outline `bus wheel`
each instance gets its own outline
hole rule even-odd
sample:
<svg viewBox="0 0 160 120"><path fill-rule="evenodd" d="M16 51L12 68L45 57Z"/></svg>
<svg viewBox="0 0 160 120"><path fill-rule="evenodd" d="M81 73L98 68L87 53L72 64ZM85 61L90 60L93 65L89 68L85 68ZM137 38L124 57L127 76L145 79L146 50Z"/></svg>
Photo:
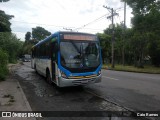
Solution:
<svg viewBox="0 0 160 120"><path fill-rule="evenodd" d="M34 65L35 72L38 73L36 67L36 65Z"/></svg>
<svg viewBox="0 0 160 120"><path fill-rule="evenodd" d="M49 84L51 84L52 83L49 71L47 71L46 75L46 79Z"/></svg>

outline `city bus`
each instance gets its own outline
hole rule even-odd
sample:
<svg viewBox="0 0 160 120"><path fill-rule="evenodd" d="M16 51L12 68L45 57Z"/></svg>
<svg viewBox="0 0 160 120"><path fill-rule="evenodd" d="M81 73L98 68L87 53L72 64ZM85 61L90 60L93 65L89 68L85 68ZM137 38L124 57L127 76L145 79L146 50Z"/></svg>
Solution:
<svg viewBox="0 0 160 120"><path fill-rule="evenodd" d="M75 32L65 32L59 31L42 40L32 47L32 54L31 65L34 70L38 73L47 78L45 79L50 83L54 83L58 86L60 87L75 86L81 86L93 83L97 83L101 81L101 67L102 65L101 50L99 41L96 35L92 34Z"/></svg>

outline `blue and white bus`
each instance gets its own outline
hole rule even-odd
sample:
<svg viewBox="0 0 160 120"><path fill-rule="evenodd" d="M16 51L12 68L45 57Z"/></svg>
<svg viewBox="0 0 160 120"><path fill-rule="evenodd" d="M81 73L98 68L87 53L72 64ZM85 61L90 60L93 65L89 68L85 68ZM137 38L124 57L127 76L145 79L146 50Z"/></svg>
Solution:
<svg viewBox="0 0 160 120"><path fill-rule="evenodd" d="M33 46L32 51L32 55L31 66L40 74L46 77L47 81L50 83L54 82L57 86L62 87L71 86L86 85L92 83L97 83L101 81L101 65L102 67L101 51L99 41L96 35L86 33L70 32L56 32L45 39L40 41L40 42Z"/></svg>

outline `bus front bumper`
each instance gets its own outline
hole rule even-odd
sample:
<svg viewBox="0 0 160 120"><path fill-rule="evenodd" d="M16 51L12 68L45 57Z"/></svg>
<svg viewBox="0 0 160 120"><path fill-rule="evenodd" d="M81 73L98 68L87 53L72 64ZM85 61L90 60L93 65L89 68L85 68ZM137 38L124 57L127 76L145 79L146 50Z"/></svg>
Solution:
<svg viewBox="0 0 160 120"><path fill-rule="evenodd" d="M101 73L99 76L90 78L76 79L68 79L61 77L59 77L59 82L58 86L60 87L75 86L86 85L90 84L97 83L101 82Z"/></svg>

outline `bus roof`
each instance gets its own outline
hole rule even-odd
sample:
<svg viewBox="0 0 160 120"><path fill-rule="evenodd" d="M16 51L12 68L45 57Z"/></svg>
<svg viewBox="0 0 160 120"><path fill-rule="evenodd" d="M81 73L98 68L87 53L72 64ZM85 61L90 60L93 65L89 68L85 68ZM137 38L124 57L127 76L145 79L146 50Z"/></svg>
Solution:
<svg viewBox="0 0 160 120"><path fill-rule="evenodd" d="M33 48L40 45L41 44L47 41L51 38L57 35L62 34L77 34L90 35L94 35L96 34L85 33L81 32L77 32L65 31L60 31L56 32L52 34L46 38L40 41L35 45L31 48Z"/></svg>

